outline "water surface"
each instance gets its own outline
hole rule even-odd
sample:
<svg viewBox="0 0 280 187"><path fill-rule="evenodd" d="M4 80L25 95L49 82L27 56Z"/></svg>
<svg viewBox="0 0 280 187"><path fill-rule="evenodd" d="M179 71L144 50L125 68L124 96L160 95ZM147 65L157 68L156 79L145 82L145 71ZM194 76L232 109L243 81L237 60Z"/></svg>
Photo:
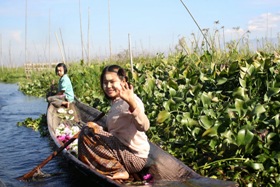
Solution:
<svg viewBox="0 0 280 187"><path fill-rule="evenodd" d="M8 187L15 187L28 186L32 187L65 186L86 186L87 183L93 183L83 175L75 168L65 161L62 156L57 156L41 169L45 173L52 173L58 175L47 178L41 179L38 181L26 182L18 181L16 178L30 171L50 155L55 149L54 145L50 139L46 137L41 137L39 132L23 126L18 126L16 122L22 122L27 118L37 119L38 118L47 111L47 103L44 98L40 98L27 96L18 91L18 86L15 84L8 84L0 83L0 180Z"/></svg>

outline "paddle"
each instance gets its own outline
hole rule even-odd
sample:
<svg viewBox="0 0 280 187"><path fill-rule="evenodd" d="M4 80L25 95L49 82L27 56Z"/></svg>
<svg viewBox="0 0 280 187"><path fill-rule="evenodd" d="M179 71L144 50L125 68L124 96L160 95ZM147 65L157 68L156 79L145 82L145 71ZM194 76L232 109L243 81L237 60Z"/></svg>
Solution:
<svg viewBox="0 0 280 187"><path fill-rule="evenodd" d="M78 133L77 133L63 145L60 147L44 160L41 164L37 165L34 169L20 177L16 178L19 180L26 180L30 178L40 169L44 166L51 160L56 156L62 151L76 139L77 139L80 133L79 131ZM97 121L102 118L105 114L106 113L101 113L92 121Z"/></svg>

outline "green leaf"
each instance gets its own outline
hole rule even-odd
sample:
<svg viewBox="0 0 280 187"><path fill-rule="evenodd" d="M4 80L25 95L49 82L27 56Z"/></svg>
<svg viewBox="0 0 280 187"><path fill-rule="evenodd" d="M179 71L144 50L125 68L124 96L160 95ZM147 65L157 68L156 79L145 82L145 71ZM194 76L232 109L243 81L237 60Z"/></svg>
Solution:
<svg viewBox="0 0 280 187"><path fill-rule="evenodd" d="M207 135L212 136L217 136L217 132L218 126L214 126L214 127L208 129L202 134L202 138L203 137Z"/></svg>
<svg viewBox="0 0 280 187"><path fill-rule="evenodd" d="M264 106L259 104L254 108L253 113L254 114L258 116L262 113L264 113L266 110Z"/></svg>
<svg viewBox="0 0 280 187"><path fill-rule="evenodd" d="M202 129L198 127L195 127L192 131L191 133L194 138L196 139L196 136L199 135Z"/></svg>
<svg viewBox="0 0 280 187"><path fill-rule="evenodd" d="M249 166L255 170L264 170L264 167L262 163L249 163Z"/></svg>
<svg viewBox="0 0 280 187"><path fill-rule="evenodd" d="M254 134L250 131L246 129L242 129L238 132L237 139L237 145L240 146L240 145L244 145L248 146L252 141L254 137Z"/></svg>
<svg viewBox="0 0 280 187"><path fill-rule="evenodd" d="M212 120L207 117L209 116L201 116L200 119L201 122L203 127L206 129L212 128L211 127L213 124Z"/></svg>
<svg viewBox="0 0 280 187"><path fill-rule="evenodd" d="M208 108L210 106L212 98L210 98L205 92L201 95L201 99L204 107Z"/></svg>
<svg viewBox="0 0 280 187"><path fill-rule="evenodd" d="M163 104L164 109L168 111L170 110L170 103L171 105L170 100L166 101L164 101Z"/></svg>
<svg viewBox="0 0 280 187"><path fill-rule="evenodd" d="M158 115L157 120L158 123L162 123L167 119L169 118L171 114L170 113L170 112L163 110L165 111L161 111Z"/></svg>
<svg viewBox="0 0 280 187"><path fill-rule="evenodd" d="M224 138L224 142L228 144L236 144L235 138L235 134L231 131L230 130L228 131L224 131L226 132L222 133L222 135Z"/></svg>
<svg viewBox="0 0 280 187"><path fill-rule="evenodd" d="M248 69L247 72L250 76L253 75L253 74L255 70L255 66L251 64Z"/></svg>
<svg viewBox="0 0 280 187"><path fill-rule="evenodd" d="M235 107L237 111L239 114L239 116L242 116L243 107L244 105L244 101L239 99L235 99Z"/></svg>
<svg viewBox="0 0 280 187"><path fill-rule="evenodd" d="M210 145L211 149L215 150L214 149L216 148L217 144L217 140L213 139L210 141L209 147Z"/></svg>
<svg viewBox="0 0 280 187"><path fill-rule="evenodd" d="M245 99L246 95L246 89L241 87L239 87L233 92L233 96L239 98Z"/></svg>
<svg viewBox="0 0 280 187"><path fill-rule="evenodd" d="M176 95L176 90L172 88L169 88L169 92L171 97L177 96Z"/></svg>
<svg viewBox="0 0 280 187"><path fill-rule="evenodd" d="M155 86L155 80L152 78L148 78L146 81L146 86L145 84L146 90L145 88L146 92L150 95L148 96L151 96L153 95L153 91Z"/></svg>
<svg viewBox="0 0 280 187"><path fill-rule="evenodd" d="M199 77L202 82L206 81L204 80L210 80L206 77L208 76L205 76L205 74L201 72L200 75L200 77Z"/></svg>
<svg viewBox="0 0 280 187"><path fill-rule="evenodd" d="M227 82L228 79L224 77L220 78L218 78L217 83L217 85L221 85Z"/></svg>
<svg viewBox="0 0 280 187"><path fill-rule="evenodd" d="M239 82L242 87L245 88L246 88L246 80L239 78Z"/></svg>
<svg viewBox="0 0 280 187"><path fill-rule="evenodd" d="M232 74L236 72L237 70L238 72L239 66L239 65L237 61L234 61L230 63L229 72L229 74Z"/></svg>
<svg viewBox="0 0 280 187"><path fill-rule="evenodd" d="M278 127L280 122L279 118L280 116L279 114L276 114L273 118L275 121L275 126Z"/></svg>
<svg viewBox="0 0 280 187"><path fill-rule="evenodd" d="M277 134L272 132L272 133L267 134L266 139L266 143L269 145L273 144L275 142L274 137L276 137Z"/></svg>
<svg viewBox="0 0 280 187"><path fill-rule="evenodd" d="M182 124L185 124L189 126L193 126L198 124L198 122L190 117L190 113L188 112L187 112L183 114L183 117L181 121Z"/></svg>
<svg viewBox="0 0 280 187"><path fill-rule="evenodd" d="M270 98L275 95L279 93L280 92L280 88L273 88L269 87L266 93L266 95L269 99Z"/></svg>
<svg viewBox="0 0 280 187"><path fill-rule="evenodd" d="M172 79L171 78L168 82L168 85L174 89L178 90L176 89L178 89L178 85L176 81Z"/></svg>

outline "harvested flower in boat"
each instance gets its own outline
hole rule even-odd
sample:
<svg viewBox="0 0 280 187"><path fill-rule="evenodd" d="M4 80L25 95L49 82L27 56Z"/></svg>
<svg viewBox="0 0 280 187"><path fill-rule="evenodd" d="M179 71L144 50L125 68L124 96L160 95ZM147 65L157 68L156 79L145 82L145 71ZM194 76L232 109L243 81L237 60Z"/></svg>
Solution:
<svg viewBox="0 0 280 187"><path fill-rule="evenodd" d="M152 175L148 173L149 174L147 174L143 176L143 180L145 180L147 182L152 182L153 176Z"/></svg>
<svg viewBox="0 0 280 187"><path fill-rule="evenodd" d="M74 110L70 109L70 110L62 108L60 108L57 110L58 116L59 118L69 120L74 120L74 116L73 113L74 115Z"/></svg>
<svg viewBox="0 0 280 187"><path fill-rule="evenodd" d="M73 114L74 112L74 111L70 109L68 112L68 114Z"/></svg>
<svg viewBox="0 0 280 187"><path fill-rule="evenodd" d="M71 139L73 136L74 135L79 132L79 127L75 126L69 127L69 126L62 123L56 128L55 132L57 139L64 143ZM77 139L69 145L66 149L75 152L77 155L78 151L78 143Z"/></svg>
<svg viewBox="0 0 280 187"><path fill-rule="evenodd" d="M62 114L66 114L68 112L63 108L59 108L57 111L57 112Z"/></svg>
<svg viewBox="0 0 280 187"><path fill-rule="evenodd" d="M58 140L63 141L61 142L66 142L71 139L69 135L61 135L57 136Z"/></svg>

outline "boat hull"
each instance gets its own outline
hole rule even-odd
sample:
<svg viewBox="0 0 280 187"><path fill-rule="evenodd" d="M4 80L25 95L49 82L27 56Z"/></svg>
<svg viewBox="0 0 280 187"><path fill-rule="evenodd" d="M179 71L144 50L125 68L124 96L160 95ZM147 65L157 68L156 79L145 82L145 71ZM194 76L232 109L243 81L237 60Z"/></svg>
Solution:
<svg viewBox="0 0 280 187"><path fill-rule="evenodd" d="M88 176L101 186L111 187L112 186L116 187L125 186L146 186L158 187L163 186L182 187L201 186L205 187L209 186L226 187L234 187L239 185L234 182L230 181L224 181L201 176L187 166L182 162L163 150L158 146L150 142L151 147L148 162L142 173L144 172L152 175L153 179L151 183L141 185L137 184L122 182L112 180L103 175L99 173L95 170L86 165L82 162L74 155L72 153L65 149L62 152L65 158L83 173ZM74 111L75 117L73 124L84 124L95 119L101 112L98 110L78 101L74 105L70 105ZM53 105L49 105L47 112L48 129L51 137L57 146L59 147L63 144L57 137L55 133L58 127L61 122L58 112L58 108L54 107ZM100 125L106 130L106 116L105 116L96 122Z"/></svg>

